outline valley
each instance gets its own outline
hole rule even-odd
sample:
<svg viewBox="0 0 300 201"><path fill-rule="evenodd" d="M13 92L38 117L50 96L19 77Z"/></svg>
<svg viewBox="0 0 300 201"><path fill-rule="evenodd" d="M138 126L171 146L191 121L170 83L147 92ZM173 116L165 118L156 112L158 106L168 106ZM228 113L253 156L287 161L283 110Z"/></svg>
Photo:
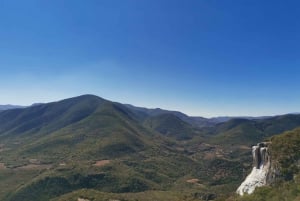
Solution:
<svg viewBox="0 0 300 201"><path fill-rule="evenodd" d="M142 108L109 101L93 95L85 95L50 103L34 105L30 107L5 110L0 112L0 137L1 143L0 150L0 200L7 201L62 201L84 199L96 201L123 200L138 200L143 201L154 200L161 201L176 200L180 201L237 199L234 192L251 170L252 165L251 146L266 139L276 139L275 135L300 127L300 115L293 114L262 118L229 118L220 122L198 117L190 117L182 113L167 110Z"/></svg>

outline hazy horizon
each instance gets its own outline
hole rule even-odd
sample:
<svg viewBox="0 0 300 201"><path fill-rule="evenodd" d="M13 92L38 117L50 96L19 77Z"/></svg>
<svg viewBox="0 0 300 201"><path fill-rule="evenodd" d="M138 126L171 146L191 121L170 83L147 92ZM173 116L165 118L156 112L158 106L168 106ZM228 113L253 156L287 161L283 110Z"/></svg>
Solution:
<svg viewBox="0 0 300 201"><path fill-rule="evenodd" d="M106 99L105 97L101 97L99 96L97 97L103 98L109 101L116 102L118 102L122 104L134 106L135 107L139 107L149 109L159 109L172 111L181 112L189 116L194 117L214 118L231 117L263 117L274 116L292 114L297 114L300 112L294 111L295 112L276 114L258 115L253 115L253 116L245 114L246 115L226 115L226 114L214 116L195 115L192 115L187 113L183 111L170 108L164 108L152 106L135 105L130 103L123 102L112 100ZM61 101L65 99L72 98L85 95L93 95L98 96L94 94L83 94L78 96L63 98L64 99L55 100L47 102L36 102L29 104L25 105L11 104L0 104L0 106L16 106L27 107L32 106L36 104L45 104L53 102Z"/></svg>
<svg viewBox="0 0 300 201"><path fill-rule="evenodd" d="M31 0L27 1L0 2L0 24L3 31L0 32L0 64L1 68L0 81L0 104L27 105L42 102L50 102L85 94L93 94L109 100L150 108L160 108L180 111L192 116L212 117L217 116L266 116L299 112L300 104L300 93L298 79L300 72L299 63L300 45L299 2L295 1L228 1L163 1L118 0L112 1L40 1Z"/></svg>

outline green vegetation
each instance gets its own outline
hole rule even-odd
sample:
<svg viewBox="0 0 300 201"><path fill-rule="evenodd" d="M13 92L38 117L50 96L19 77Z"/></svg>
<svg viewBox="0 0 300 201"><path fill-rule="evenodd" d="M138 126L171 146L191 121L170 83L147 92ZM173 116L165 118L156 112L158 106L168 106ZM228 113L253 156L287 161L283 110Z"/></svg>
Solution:
<svg viewBox="0 0 300 201"><path fill-rule="evenodd" d="M172 114L163 114L158 116L150 117L145 120L144 124L145 126L154 130L166 136L173 137L177 139L178 140L185 140L190 139L197 134L197 130L190 125L186 122L185 122L178 117Z"/></svg>
<svg viewBox="0 0 300 201"><path fill-rule="evenodd" d="M270 139L271 141L270 150L272 166L277 170L276 178L271 186L261 187L256 189L254 193L250 195L246 195L242 197L236 196L231 197L226 201L295 201L300 200L300 176L299 172L300 168L299 164L300 158L300 129L294 129L296 130L286 132L280 135L274 136Z"/></svg>
<svg viewBox="0 0 300 201"><path fill-rule="evenodd" d="M219 199L228 197L237 187L251 168L252 161L250 145L284 130L288 130L300 125L300 118L296 115L289 115L262 120L241 120L235 119L218 125L214 127L200 128L191 123L187 116L181 113L166 111L160 109L148 110L141 108L136 108L112 102L91 95L87 95L52 103L39 105L27 108L2 111L0 115L0 200L7 201L52 201L76 200L80 197L92 200L155 200L159 201L178 200L185 201ZM289 142L276 137L272 138L274 154L286 179L299 172L295 165L300 155L293 155L298 149L295 143L299 143L294 134L286 134L291 136ZM278 150L285 146L288 150ZM288 153L284 155L277 154L281 152Z"/></svg>
<svg viewBox="0 0 300 201"><path fill-rule="evenodd" d="M266 119L255 120L241 119L232 119L227 122L219 124L215 127L209 131L209 134L215 136L211 139L211 143L220 144L224 144L224 142L232 144L241 144L249 146L255 144L264 140L274 135L281 134L282 132L294 129L300 126L300 115L289 114L289 115L278 116Z"/></svg>
<svg viewBox="0 0 300 201"><path fill-rule="evenodd" d="M64 195L58 198L51 200L52 201L76 201L79 199L77 198L82 198L87 199L93 201L106 201L110 200L131 201L151 201L155 200L168 201L187 201L200 200L197 197L191 194L190 196L185 196L181 193L183 192L163 191L148 191L137 193L124 193L120 194L112 193L107 193L94 190L82 189L83 190L76 191L69 194Z"/></svg>
<svg viewBox="0 0 300 201"><path fill-rule="evenodd" d="M274 166L279 168L280 170L281 177L282 177L286 180L292 180L295 174L299 173L300 159L300 129L298 129L291 131L287 132L282 135L275 136L271 138L272 145L271 146L270 152L272 156L273 164Z"/></svg>

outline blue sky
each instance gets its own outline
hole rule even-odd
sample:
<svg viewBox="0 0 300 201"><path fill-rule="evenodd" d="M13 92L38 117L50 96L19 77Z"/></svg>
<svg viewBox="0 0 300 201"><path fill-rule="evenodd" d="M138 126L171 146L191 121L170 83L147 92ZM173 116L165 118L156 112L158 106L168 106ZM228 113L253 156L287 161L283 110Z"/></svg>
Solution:
<svg viewBox="0 0 300 201"><path fill-rule="evenodd" d="M0 104L16 104L27 105L37 102L49 102L83 94L94 94L115 101L153 108L158 107L181 111L191 115L210 117L224 115L273 115L300 111L300 22L299 1L223 0L105 0L53 0L49 1L39 0L5 0L0 2Z"/></svg>

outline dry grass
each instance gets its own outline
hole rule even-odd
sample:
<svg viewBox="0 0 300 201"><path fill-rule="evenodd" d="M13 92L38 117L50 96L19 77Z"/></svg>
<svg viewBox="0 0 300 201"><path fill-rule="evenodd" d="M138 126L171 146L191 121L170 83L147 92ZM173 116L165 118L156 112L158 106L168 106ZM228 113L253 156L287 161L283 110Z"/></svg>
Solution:
<svg viewBox="0 0 300 201"><path fill-rule="evenodd" d="M24 170L39 169L49 169L53 166L51 165L45 165L31 164L27 164L29 165L21 166L15 169Z"/></svg>
<svg viewBox="0 0 300 201"><path fill-rule="evenodd" d="M199 179L190 179L185 182L190 183L194 183L194 184L199 182Z"/></svg>
<svg viewBox="0 0 300 201"><path fill-rule="evenodd" d="M101 167L110 163L110 160L99 160L101 161L96 161L96 164L95 162L94 166Z"/></svg>

